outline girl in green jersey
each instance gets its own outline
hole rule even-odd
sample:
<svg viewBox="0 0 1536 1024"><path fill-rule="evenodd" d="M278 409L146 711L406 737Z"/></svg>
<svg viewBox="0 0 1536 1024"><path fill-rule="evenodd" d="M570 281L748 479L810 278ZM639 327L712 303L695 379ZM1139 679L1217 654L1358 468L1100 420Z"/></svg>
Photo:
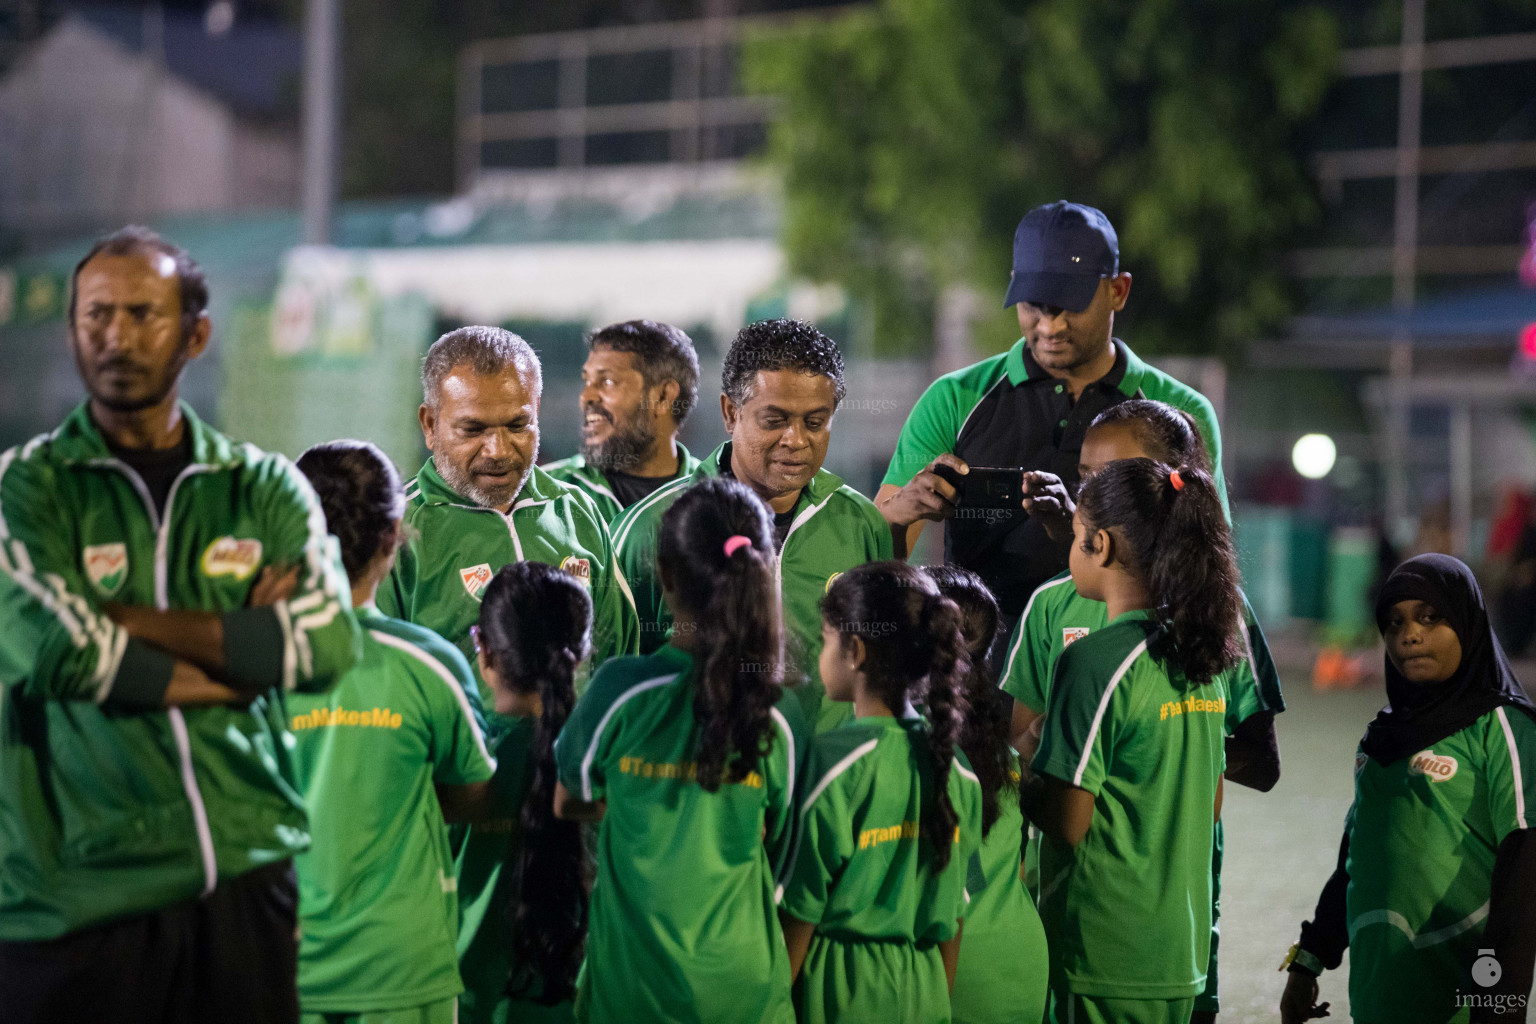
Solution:
<svg viewBox="0 0 1536 1024"><path fill-rule="evenodd" d="M771 525L763 504L743 484L713 478L686 490L661 518L657 571L675 625L668 643L646 657L610 659L595 673L555 746L559 772L554 813L566 819L601 820L586 958L575 1001L578 1020L614 1024L791 1024L789 958L772 908L776 870L790 839L797 759L804 733L796 699L781 687L784 637L778 620Z"/></svg>
<svg viewBox="0 0 1536 1024"><path fill-rule="evenodd" d="M1063 585L1046 584L1031 599L1019 623L1004 675L1003 688L1018 699L1013 706L1013 733L1026 764L1036 750L1050 678L1050 666L1069 638L1109 624L1102 603L1087 601L1075 592L1068 575ZM1231 671L1229 701L1229 734L1225 742L1225 779L1267 793L1279 780L1281 765L1274 717L1285 706L1262 631L1255 620L1247 620L1247 660ZM1129 458L1151 458L1169 465L1189 465L1209 472L1209 460L1197 424L1189 413L1157 401L1132 399L1113 405L1096 417L1083 439L1078 469L1082 480L1112 461ZM1213 841L1213 923L1206 989L1198 998L1190 1024L1213 1024L1219 1010L1218 970L1220 890L1224 843L1223 824L1217 821ZM1025 844L1026 881L1032 892L1038 892L1038 841ZM1072 507L1065 508L1065 531L1070 535ZM1042 517L1049 514L1038 506L1032 514Z"/></svg>
<svg viewBox="0 0 1536 1024"><path fill-rule="evenodd" d="M1110 625L1070 644L1057 659L1040 746L1031 764L1037 777L1025 790L1025 811L1042 831L1040 911L1051 948L1051 1018L1055 1024L1185 1024L1205 984L1211 937L1212 821L1219 816L1227 692L1219 674L1242 656L1237 631L1241 609L1231 535L1212 478L1201 470L1139 458L1113 461L1088 478L1079 497L1069 563L1078 594L1106 604Z"/></svg>
<svg viewBox="0 0 1536 1024"><path fill-rule="evenodd" d="M568 1019L587 926L588 892L579 824L555 819L553 809L556 774L553 746L575 703L575 670L589 655L593 616L591 599L577 578L545 563L524 561L505 565L485 588L478 625L472 629L482 677L493 692L497 713L532 723L524 793L506 794L518 803L516 838L504 873L512 885L505 914L510 970L504 986L514 1003L509 1009L510 1020ZM520 1001L562 1010L540 1012Z"/></svg>
<svg viewBox="0 0 1536 1024"><path fill-rule="evenodd" d="M286 694L296 772L308 805L313 846L298 858L302 939L298 981L305 1024L453 1024L462 987L456 956L457 906L445 812L484 805L495 766L483 736L475 684L467 662L455 647L422 627L383 616L373 604L377 587L390 570L399 541L405 501L399 476L384 454L366 441L336 441L310 448L296 462L314 487L347 572L363 636L361 658L328 692Z"/></svg>
<svg viewBox="0 0 1536 1024"><path fill-rule="evenodd" d="M981 840L981 785L957 749L965 718L964 679L969 667L958 610L919 569L897 562L875 562L836 576L822 600L824 644L819 666L828 699L853 702L855 720L816 737L811 754L796 851L780 910L796 981L796 1008L800 1023L886 1021L939 1024L952 1020L949 995L959 954L961 923L971 896L985 885L975 855ZM912 707L923 702L926 721Z"/></svg>
<svg viewBox="0 0 1536 1024"><path fill-rule="evenodd" d="M1413 558L1394 569L1377 597L1376 616L1386 647L1387 706L1371 721L1357 751L1355 790L1335 871L1284 966L1290 971L1280 1009L1284 1024L1327 1015L1327 1003L1318 1005L1320 971L1338 966L1349 948L1351 1016L1362 1024L1524 1021L1536 954L1536 846L1529 829L1536 816L1536 712L1492 631L1480 589L1469 568L1453 557L1435 554Z"/></svg>
<svg viewBox="0 0 1536 1024"><path fill-rule="evenodd" d="M978 574L953 564L922 567L944 595L955 602L962 614L962 633L971 661L964 688L969 708L959 742L979 780L982 792L983 840L979 855L987 886L971 900L951 1001L954 1024L1039 1024L1045 1009L1048 978L1047 944L1038 912L1024 885L1021 861L1025 827L1019 804L1019 759L1010 742L1010 698L994 684L985 660L997 633L1000 615L996 600Z"/></svg>

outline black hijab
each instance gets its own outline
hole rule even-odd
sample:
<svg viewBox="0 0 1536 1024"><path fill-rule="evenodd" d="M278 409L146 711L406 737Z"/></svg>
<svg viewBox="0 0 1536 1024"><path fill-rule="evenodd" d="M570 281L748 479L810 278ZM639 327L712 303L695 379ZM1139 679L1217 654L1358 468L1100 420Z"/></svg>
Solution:
<svg viewBox="0 0 1536 1024"><path fill-rule="evenodd" d="M1455 557L1430 553L1403 562L1389 576L1376 599L1376 619L1384 634L1387 617L1395 603L1416 599L1432 605L1456 632L1462 649L1460 666L1450 678L1438 684L1416 684L1406 679L1387 657L1385 668L1389 703L1368 726L1361 748L1383 766L1408 757L1469 726L1500 705L1514 705L1536 720L1536 707L1517 680L1493 631L1480 587L1470 569Z"/></svg>

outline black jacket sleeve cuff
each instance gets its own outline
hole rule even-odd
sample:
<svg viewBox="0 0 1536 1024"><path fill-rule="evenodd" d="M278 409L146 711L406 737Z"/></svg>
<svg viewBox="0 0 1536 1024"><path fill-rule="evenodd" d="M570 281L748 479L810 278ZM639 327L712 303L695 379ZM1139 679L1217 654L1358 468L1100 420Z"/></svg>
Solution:
<svg viewBox="0 0 1536 1024"><path fill-rule="evenodd" d="M1346 832L1341 843L1336 869L1324 887L1311 921L1303 922L1299 946L1317 958L1328 970L1339 968L1348 945L1348 932L1346 899L1349 880L1347 867L1350 834Z"/></svg>
<svg viewBox="0 0 1536 1024"><path fill-rule="evenodd" d="M284 639L282 629L274 609L265 606L239 609L224 613L222 617L224 666L223 681L235 689L248 693L260 693L280 685L283 671Z"/></svg>
<svg viewBox="0 0 1536 1024"><path fill-rule="evenodd" d="M136 639L130 639L127 643L116 674L102 702L103 707L124 710L160 709L164 707L164 698L175 667L175 658Z"/></svg>

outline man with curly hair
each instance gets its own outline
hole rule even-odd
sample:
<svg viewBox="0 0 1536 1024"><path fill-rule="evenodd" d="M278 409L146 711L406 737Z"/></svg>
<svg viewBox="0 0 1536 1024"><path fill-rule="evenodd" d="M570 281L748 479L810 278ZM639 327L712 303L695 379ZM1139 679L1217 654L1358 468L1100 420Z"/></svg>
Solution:
<svg viewBox="0 0 1536 1024"><path fill-rule="evenodd" d="M832 577L859 564L892 557L891 530L872 502L824 468L834 414L846 393L843 358L834 342L808 322L779 318L747 325L735 337L722 368L721 412L728 439L691 472L634 504L613 525L614 543L621 571L629 582L639 611L642 653L662 646L673 621L663 602L654 558L661 516L687 487L707 477L729 476L749 486L773 516L777 575L787 638L790 677L803 679L798 688L809 719L822 731L849 717L850 705L823 702L817 667L821 646L819 601Z"/></svg>

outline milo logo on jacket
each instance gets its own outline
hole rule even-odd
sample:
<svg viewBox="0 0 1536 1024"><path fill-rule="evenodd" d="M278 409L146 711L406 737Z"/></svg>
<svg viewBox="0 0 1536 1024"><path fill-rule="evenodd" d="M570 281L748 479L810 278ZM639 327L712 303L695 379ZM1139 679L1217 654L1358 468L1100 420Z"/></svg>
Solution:
<svg viewBox="0 0 1536 1024"><path fill-rule="evenodd" d="M255 539L224 536L213 541L205 550L201 559L201 567L204 574L209 577L230 576L239 581L243 581L254 573L260 564L263 548L261 541Z"/></svg>
<svg viewBox="0 0 1536 1024"><path fill-rule="evenodd" d="M1413 756L1408 769L1411 774L1427 776L1431 781L1439 782L1448 780L1456 775L1459 767L1457 759L1448 755L1435 755L1432 750L1425 750Z"/></svg>

